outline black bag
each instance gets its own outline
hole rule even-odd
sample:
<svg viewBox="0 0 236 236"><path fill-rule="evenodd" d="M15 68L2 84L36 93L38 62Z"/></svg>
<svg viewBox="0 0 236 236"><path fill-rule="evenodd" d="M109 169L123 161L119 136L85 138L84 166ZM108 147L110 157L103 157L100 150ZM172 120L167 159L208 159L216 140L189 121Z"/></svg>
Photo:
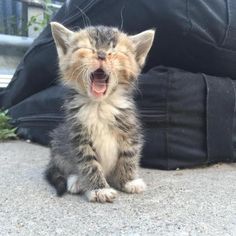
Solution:
<svg viewBox="0 0 236 236"><path fill-rule="evenodd" d="M161 67L156 67L141 77L140 88L141 94L138 94L137 99L145 129L145 139L146 141L141 162L144 167L155 167L165 169L173 169L220 162L236 162L235 148L236 136L235 121L236 117L235 110L235 88L236 82L228 78L224 78L209 76L202 74L195 74L177 69Z"/></svg>
<svg viewBox="0 0 236 236"><path fill-rule="evenodd" d="M140 116L144 126L145 138L145 144L141 161L141 166L148 167L166 169L173 169L226 161L231 162L236 161L234 150L236 135L235 125L234 121L235 117L235 92L234 90L236 82L228 78L224 78L209 76L202 74L195 74L172 68L161 67L157 67L140 76L139 81L139 89L136 95L136 100L140 112ZM58 125L58 123L63 121L63 98L66 94L66 88L58 85L44 90L32 96L20 103L10 108L9 113L13 118L13 122L18 128L18 134L22 137L46 145L49 141L49 132Z"/></svg>
<svg viewBox="0 0 236 236"><path fill-rule="evenodd" d="M92 25L102 24L116 26L123 26L123 30L131 34L140 32L148 28L157 28L157 34L144 71L140 78L140 92L136 97L145 129L146 142L143 153L141 165L155 168L172 169L222 161L235 161L234 147L235 139L234 105L235 101L235 83L232 79L222 77L236 78L236 23L235 12L236 2L232 0L223 1L219 0L174 1L158 0L119 0L70 0L68 5L64 5L53 19L72 29L83 27L86 22L86 14L89 18ZM0 92L0 107L7 108L21 137L46 145L49 141L48 133L63 120L62 100L66 93L66 89L57 84L57 56L49 25L35 41L24 57L17 69L12 82L4 91ZM175 69L155 66L162 65L176 67L193 72L202 72L206 74L196 74Z"/></svg>
<svg viewBox="0 0 236 236"><path fill-rule="evenodd" d="M104 25L115 26L131 34L137 33L150 28L156 28L156 37L143 72L145 72L156 66L161 65L169 66L179 68L193 72L202 72L210 75L228 77L236 80L236 0L230 0L225 1L219 0L201 0L187 1L179 0L174 1L160 0L108 0L71 0L66 2L56 15L53 20L61 23L67 27L75 30L88 24L97 25L102 24ZM22 60L15 73L13 80L9 86L4 92L0 92L0 107L8 108L22 101L30 96L55 84L58 69L57 64L57 54L51 33L50 26L47 26L41 34L35 41Z"/></svg>

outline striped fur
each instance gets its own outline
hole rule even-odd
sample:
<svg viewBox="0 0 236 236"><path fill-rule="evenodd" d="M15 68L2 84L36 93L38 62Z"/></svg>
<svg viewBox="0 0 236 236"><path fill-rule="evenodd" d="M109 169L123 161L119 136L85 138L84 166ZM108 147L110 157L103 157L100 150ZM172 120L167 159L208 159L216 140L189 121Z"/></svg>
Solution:
<svg viewBox="0 0 236 236"><path fill-rule="evenodd" d="M51 159L46 171L46 178L56 189L59 196L67 191L73 193L84 192L89 201L106 202L112 202L118 193L112 188L131 193L138 193L145 190L145 183L138 178L138 170L140 155L143 143L141 128L133 98L133 92L138 75L153 41L154 31L146 31L146 40L144 36L145 32L135 36L129 36L113 28L101 26L97 27L90 27L74 33L57 23L52 23L52 30L58 51L61 76L62 82L72 90L65 103L66 113L66 121L53 131L51 145ZM100 67L110 75L106 93L98 98L93 96L90 92L90 73ZM105 51L106 59L101 61L96 54L101 49ZM138 42L138 37L146 42Z"/></svg>

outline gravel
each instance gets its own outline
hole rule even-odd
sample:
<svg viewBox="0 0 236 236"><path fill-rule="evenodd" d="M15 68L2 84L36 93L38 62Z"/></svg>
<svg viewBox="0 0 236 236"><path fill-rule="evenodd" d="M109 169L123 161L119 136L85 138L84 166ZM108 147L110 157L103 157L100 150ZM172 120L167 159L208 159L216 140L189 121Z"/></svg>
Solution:
<svg viewBox="0 0 236 236"><path fill-rule="evenodd" d="M51 235L64 235L153 235L163 236L182 235L221 235L236 235L236 164L220 164L209 167L172 171L166 171L146 169L141 169L141 175L149 186L145 194L135 195L120 193L114 203L101 204L97 203L88 203L81 195L66 195L61 198L56 197L54 190L44 181L42 174L49 158L49 149L41 146L20 141L0 143L0 235L34 235Z"/></svg>

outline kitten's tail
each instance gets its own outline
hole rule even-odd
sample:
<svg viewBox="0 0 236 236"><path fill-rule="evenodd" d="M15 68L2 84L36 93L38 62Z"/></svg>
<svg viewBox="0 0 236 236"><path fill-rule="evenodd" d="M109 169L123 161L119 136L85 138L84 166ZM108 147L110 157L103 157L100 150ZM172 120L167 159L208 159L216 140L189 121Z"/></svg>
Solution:
<svg viewBox="0 0 236 236"><path fill-rule="evenodd" d="M48 182L53 186L55 187L56 191L58 196L62 196L67 190L67 182L66 178L63 174L61 170L57 167L55 166L50 166L50 164L45 172L45 177Z"/></svg>

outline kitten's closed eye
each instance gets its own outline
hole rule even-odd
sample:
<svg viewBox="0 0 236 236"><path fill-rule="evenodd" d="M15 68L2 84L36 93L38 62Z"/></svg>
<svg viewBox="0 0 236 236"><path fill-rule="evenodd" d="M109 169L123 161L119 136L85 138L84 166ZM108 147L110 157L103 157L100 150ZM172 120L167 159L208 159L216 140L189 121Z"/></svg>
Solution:
<svg viewBox="0 0 236 236"><path fill-rule="evenodd" d="M121 88L125 90L129 90L134 88L134 83L144 63L148 52L152 44L154 36L154 31L152 30L146 31L138 35L130 36L114 28L102 26L85 28L77 32L72 32L61 25L57 23L52 23L52 32L57 48L62 76L64 82L67 85L78 90L78 92L91 98L100 99L106 98L117 90ZM96 94L93 90L94 87L91 87L90 79L91 73L100 69L109 75L109 83L101 89L96 89Z"/></svg>
<svg viewBox="0 0 236 236"><path fill-rule="evenodd" d="M129 57L129 53L125 51L118 50L114 50L113 53L116 54L121 54L126 56Z"/></svg>
<svg viewBox="0 0 236 236"><path fill-rule="evenodd" d="M87 47L77 47L73 49L72 52L72 53L80 50L85 50L86 51L87 50L93 52L91 53L95 53L95 50L93 48Z"/></svg>

